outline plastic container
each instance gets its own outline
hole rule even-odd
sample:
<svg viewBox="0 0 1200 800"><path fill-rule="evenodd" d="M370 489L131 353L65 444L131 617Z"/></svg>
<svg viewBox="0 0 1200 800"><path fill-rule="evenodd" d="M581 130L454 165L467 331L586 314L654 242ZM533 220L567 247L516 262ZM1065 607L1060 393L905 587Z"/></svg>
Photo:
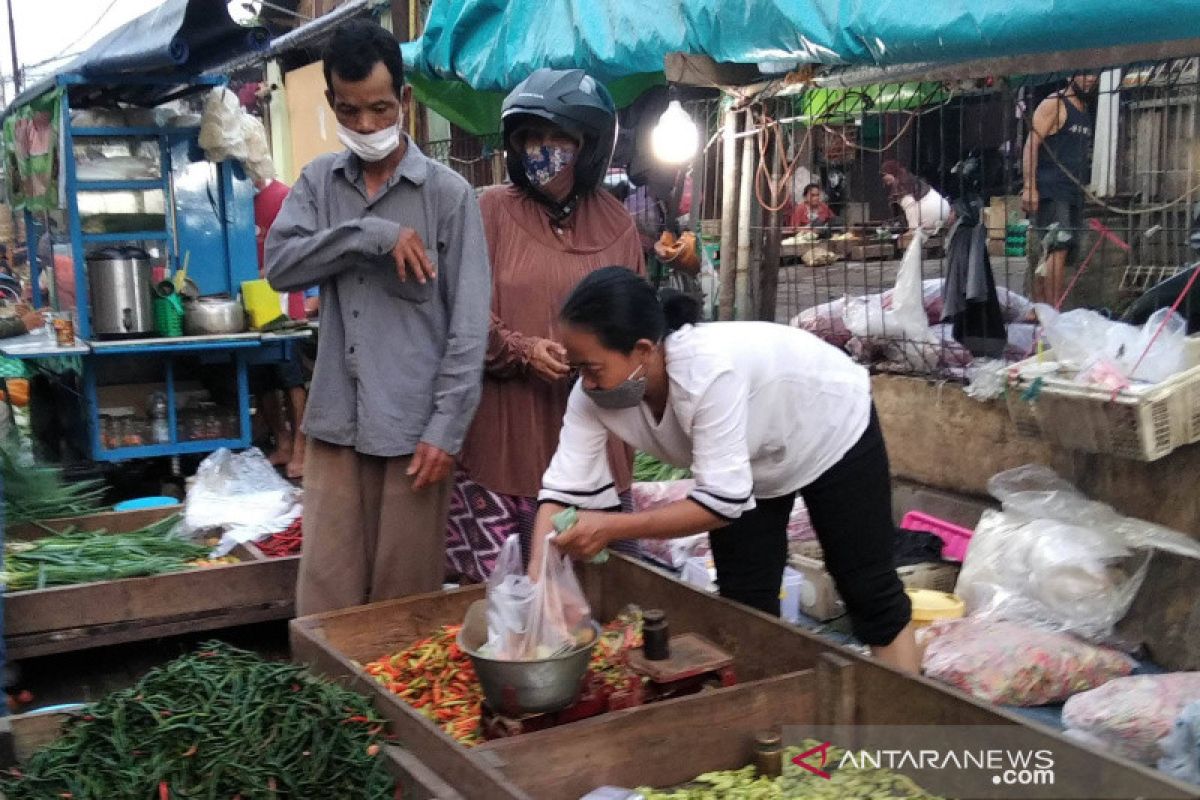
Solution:
<svg viewBox="0 0 1200 800"><path fill-rule="evenodd" d="M805 580L803 575L789 565L784 571L782 589L780 597L781 605L781 617L784 621L794 624L800 623L800 599L804 589Z"/></svg>
<svg viewBox="0 0 1200 800"><path fill-rule="evenodd" d="M243 304L249 316L251 328L260 330L280 317L284 315L279 295L264 278L251 281L246 281L241 284Z"/></svg>
<svg viewBox="0 0 1200 800"><path fill-rule="evenodd" d="M940 620L962 618L965 613L965 603L955 595L950 593L926 589L906 589L912 605L912 623L918 627L923 627Z"/></svg>
<svg viewBox="0 0 1200 800"><path fill-rule="evenodd" d="M112 510L120 512L151 509L168 507L180 505L180 501L176 498L163 496L148 497L136 498L121 502L114 505Z"/></svg>
<svg viewBox="0 0 1200 800"><path fill-rule="evenodd" d="M1047 349L1040 357L1036 355L1009 368L1006 398L1009 413L1019 434L1040 438L1066 449L1109 454L1144 462L1154 461L1185 445L1200 441L1200 366L1194 366L1140 392L1125 388L1117 392L1078 384L1064 374L1034 375L1039 361L1054 361L1053 351ZM1034 380L1041 381L1036 391L1030 391ZM1188 353L1195 353L1195 346L1188 342Z"/></svg>
<svg viewBox="0 0 1200 800"><path fill-rule="evenodd" d="M962 562L965 557L973 531L919 511L909 511L902 520L901 525L902 529L932 533L944 541L943 559Z"/></svg>

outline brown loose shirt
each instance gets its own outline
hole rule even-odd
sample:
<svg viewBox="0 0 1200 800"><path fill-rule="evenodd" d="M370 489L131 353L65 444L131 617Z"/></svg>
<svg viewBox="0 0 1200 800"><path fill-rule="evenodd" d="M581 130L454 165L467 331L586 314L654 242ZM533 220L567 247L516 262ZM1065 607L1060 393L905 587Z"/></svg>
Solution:
<svg viewBox="0 0 1200 800"><path fill-rule="evenodd" d="M493 492L535 498L556 449L572 383L570 378L547 384L529 368L529 354L535 338L559 339L558 313L573 287L590 272L606 266L624 266L644 275L644 259L634 221L622 205L606 192L596 192L582 200L573 214L560 226L553 224L544 207L513 186L492 188L481 197L480 204L493 274L491 318L481 401L462 450L461 463L471 478ZM618 489L628 488L631 478L631 450L613 438L608 447L610 466Z"/></svg>

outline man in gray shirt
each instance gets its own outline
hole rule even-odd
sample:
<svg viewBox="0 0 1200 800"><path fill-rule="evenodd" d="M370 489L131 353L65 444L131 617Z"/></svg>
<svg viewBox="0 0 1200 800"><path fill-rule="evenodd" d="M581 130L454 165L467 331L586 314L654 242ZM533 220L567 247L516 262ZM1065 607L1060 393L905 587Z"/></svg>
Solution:
<svg viewBox="0 0 1200 800"><path fill-rule="evenodd" d="M339 138L349 150L318 157L303 170L270 230L265 246L266 276L277 291L298 291L317 284L321 287L321 339L304 427L310 440L305 468L304 544L297 592L297 614L309 614L441 588L443 577L449 475L478 401L488 331L491 282L480 214L473 190L458 174L424 156L402 132L402 107L408 100L396 38L373 22L351 21L336 29L323 55L328 99L337 120Z"/></svg>

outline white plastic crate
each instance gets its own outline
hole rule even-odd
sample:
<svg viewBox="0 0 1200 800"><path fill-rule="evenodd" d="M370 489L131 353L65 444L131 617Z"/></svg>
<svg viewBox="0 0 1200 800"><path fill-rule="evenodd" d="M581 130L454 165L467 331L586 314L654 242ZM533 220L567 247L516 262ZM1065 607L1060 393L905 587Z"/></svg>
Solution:
<svg viewBox="0 0 1200 800"><path fill-rule="evenodd" d="M1036 355L1009 368L1007 404L1010 415L1019 433L1029 436L1040 436L1050 443L1069 449L1108 454L1141 461L1154 461L1182 446L1200 441L1200 366L1194 366L1158 384L1135 391L1126 389L1117 392L1075 383L1069 376L1061 373L1041 377L1042 384L1032 401L1022 398L1036 379L1021 375L1024 368L1039 362ZM1048 350L1042 356L1043 361L1053 361L1053 353Z"/></svg>

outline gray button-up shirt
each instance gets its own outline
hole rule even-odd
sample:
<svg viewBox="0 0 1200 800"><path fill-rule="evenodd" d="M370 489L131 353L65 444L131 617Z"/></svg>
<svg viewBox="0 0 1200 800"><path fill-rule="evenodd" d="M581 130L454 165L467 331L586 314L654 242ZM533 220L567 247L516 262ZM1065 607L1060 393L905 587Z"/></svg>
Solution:
<svg viewBox="0 0 1200 800"><path fill-rule="evenodd" d="M425 156L410 140L406 154L378 196L368 199L359 159L347 151L318 157L304 169L271 228L265 246L266 277L277 291L296 291L320 284L321 319L320 344L304 426L307 435L370 455L394 457L413 453L419 441L453 454L458 452L479 400L489 321L491 279L480 213L473 189L459 174ZM422 285L410 277L401 283L391 252L405 226L418 232L437 271L436 279Z"/></svg>

